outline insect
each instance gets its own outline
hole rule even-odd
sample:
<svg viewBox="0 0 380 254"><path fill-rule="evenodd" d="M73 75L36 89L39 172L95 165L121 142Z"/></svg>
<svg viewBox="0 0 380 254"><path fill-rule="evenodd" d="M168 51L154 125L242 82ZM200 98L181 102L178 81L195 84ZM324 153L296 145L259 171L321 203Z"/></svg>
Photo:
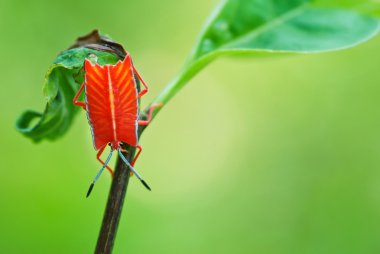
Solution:
<svg viewBox="0 0 380 254"><path fill-rule="evenodd" d="M85 59L84 64L85 76L85 80L79 89L73 100L74 105L80 106L86 111L93 139L93 144L96 151L97 149L97 159L102 165L90 186L86 197L90 195L95 183L99 178L105 168L113 175L112 169L107 165L111 159L113 151L117 150L121 158L147 189L151 190L149 186L133 167L143 148L138 143L138 136L137 131L139 125L147 125L150 123L154 109L163 105L162 104L152 105L150 108L147 120L139 120L139 99L148 92L148 87L137 71L132 62L130 55L128 52L124 59L113 65L107 64L101 67L98 63L93 64L89 59ZM135 147L139 150L138 151L133 161L129 163L122 153L122 144L125 143ZM104 162L101 158L101 156L108 144L110 147L110 153ZM139 92L134 75L142 82L144 88ZM77 100L85 89L85 102Z"/></svg>

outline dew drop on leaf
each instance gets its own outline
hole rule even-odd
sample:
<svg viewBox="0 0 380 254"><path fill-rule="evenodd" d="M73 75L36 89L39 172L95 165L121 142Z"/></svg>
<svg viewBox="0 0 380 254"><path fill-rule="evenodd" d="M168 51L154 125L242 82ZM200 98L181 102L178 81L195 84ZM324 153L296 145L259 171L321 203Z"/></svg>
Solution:
<svg viewBox="0 0 380 254"><path fill-rule="evenodd" d="M217 21L214 25L214 32L220 34L224 33L228 31L229 31L229 25L227 21L223 20L221 20Z"/></svg>
<svg viewBox="0 0 380 254"><path fill-rule="evenodd" d="M207 52L212 51L215 47L215 43L210 39L205 39L202 43L201 50L202 48L202 52Z"/></svg>
<svg viewBox="0 0 380 254"><path fill-rule="evenodd" d="M91 62L93 64L97 63L98 59L98 57L94 54L92 53L88 55L88 58Z"/></svg>
<svg viewBox="0 0 380 254"><path fill-rule="evenodd" d="M233 35L231 31L229 23L225 20L220 20L216 22L213 27L213 33L218 39L218 41L222 41L224 42L229 40L233 38Z"/></svg>

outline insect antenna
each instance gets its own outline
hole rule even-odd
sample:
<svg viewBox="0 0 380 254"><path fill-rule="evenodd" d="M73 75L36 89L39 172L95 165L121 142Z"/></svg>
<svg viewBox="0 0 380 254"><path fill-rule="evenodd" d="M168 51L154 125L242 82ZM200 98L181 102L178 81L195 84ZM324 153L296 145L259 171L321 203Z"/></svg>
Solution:
<svg viewBox="0 0 380 254"><path fill-rule="evenodd" d="M151 190L150 186L146 183L138 173L130 164L126 158L125 158L120 149L120 147L118 150L119 154L122 159L126 164L134 173L136 176L146 188L150 191L151 191Z"/></svg>
<svg viewBox="0 0 380 254"><path fill-rule="evenodd" d="M88 196L90 195L96 181L98 180L102 173L105 167L106 167L110 160L112 156L113 151L112 147L111 150L107 158L102 167L98 172L90 186L86 195L86 197L90 197Z"/></svg>

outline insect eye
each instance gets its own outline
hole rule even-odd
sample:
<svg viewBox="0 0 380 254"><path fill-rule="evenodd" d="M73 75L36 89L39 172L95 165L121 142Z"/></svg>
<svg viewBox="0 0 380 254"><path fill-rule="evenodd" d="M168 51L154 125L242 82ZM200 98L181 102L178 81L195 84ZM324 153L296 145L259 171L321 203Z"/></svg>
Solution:
<svg viewBox="0 0 380 254"><path fill-rule="evenodd" d="M122 141L121 143L120 141L119 146L121 149L125 149L125 145Z"/></svg>

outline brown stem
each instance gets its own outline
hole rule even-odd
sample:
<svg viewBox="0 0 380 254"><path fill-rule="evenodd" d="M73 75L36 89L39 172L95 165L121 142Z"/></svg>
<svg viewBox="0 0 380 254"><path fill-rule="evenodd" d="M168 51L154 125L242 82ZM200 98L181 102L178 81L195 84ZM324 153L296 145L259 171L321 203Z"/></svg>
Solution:
<svg viewBox="0 0 380 254"><path fill-rule="evenodd" d="M105 212L96 247L95 254L111 254L116 236L119 222L121 215L124 201L129 181L130 173L130 168L126 166L126 165L118 155L113 179L106 207ZM127 53L121 45L115 42L111 41L107 38L100 35L97 30L95 30L87 35L78 38L75 44L69 48L80 47L84 47L93 48L102 51L112 52L119 56L123 60ZM123 148L128 152L122 153L128 161L131 162L134 156L136 148L131 146L126 145ZM146 119L147 114L149 111L149 107L144 111L139 114L141 119ZM140 137L146 126L140 126L138 132L138 137ZM140 84L139 79L135 77L137 88L140 92Z"/></svg>
<svg viewBox="0 0 380 254"><path fill-rule="evenodd" d="M118 226L122 211L124 201L129 181L130 173L130 168L126 166L122 159L118 156L113 179L102 224L95 251L95 254L111 254L116 236ZM117 55L120 59L124 59L127 53L121 44L115 42L104 36L100 35L98 31L95 30L84 36L78 38L76 42L69 48L85 47L103 51L111 52ZM135 155L135 147L124 145L124 149L128 152L122 153L130 163ZM147 114L149 111L149 107L144 111L139 114L141 119L146 119ZM138 137L140 137L146 126L140 126L138 132ZM140 92L140 83L138 77L135 77L137 88Z"/></svg>
<svg viewBox="0 0 380 254"><path fill-rule="evenodd" d="M104 216L95 251L95 254L108 254L112 253L114 243L120 218L122 211L124 200L129 182L130 170L118 155L116 166L112 183ZM127 147L128 153L124 154L129 162L133 158L132 154L133 155L136 149L132 147Z"/></svg>
<svg viewBox="0 0 380 254"><path fill-rule="evenodd" d="M126 166L126 165L118 155L116 166L112 183L103 220L96 247L95 254L111 254L116 236L118 226L122 211L124 201L129 181L130 173L130 168ZM125 150L128 152L122 153L128 161L131 162L134 156L135 152L135 147L129 146L125 146ZM140 126L138 133L139 138L146 126ZM148 110L147 108L141 115L142 118L146 118Z"/></svg>

